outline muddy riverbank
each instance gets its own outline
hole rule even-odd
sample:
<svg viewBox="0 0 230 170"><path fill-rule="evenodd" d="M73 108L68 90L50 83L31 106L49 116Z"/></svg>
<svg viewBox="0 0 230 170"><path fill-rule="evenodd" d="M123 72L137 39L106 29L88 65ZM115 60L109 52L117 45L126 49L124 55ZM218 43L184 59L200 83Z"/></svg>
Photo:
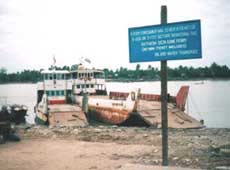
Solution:
<svg viewBox="0 0 230 170"><path fill-rule="evenodd" d="M72 127L61 127L49 128L40 126L24 127L16 128L22 140L18 143L8 142L0 146L0 166L2 170L15 169L91 169L98 169L102 170L115 169L121 169L124 164L129 163L148 165L161 165L161 131L160 129L108 126L90 126L82 128ZM205 128L201 129L169 129L169 165L174 166L207 169L214 169L218 166L230 166L230 129L216 129Z"/></svg>

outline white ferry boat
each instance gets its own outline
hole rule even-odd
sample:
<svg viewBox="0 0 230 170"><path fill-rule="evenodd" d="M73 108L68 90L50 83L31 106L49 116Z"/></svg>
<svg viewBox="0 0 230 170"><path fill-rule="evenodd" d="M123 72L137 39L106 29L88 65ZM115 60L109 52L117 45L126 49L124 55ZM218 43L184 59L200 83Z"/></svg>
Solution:
<svg viewBox="0 0 230 170"><path fill-rule="evenodd" d="M106 94L106 90L104 74L103 70L92 69L88 69L84 68L81 64L72 66L71 71L65 70L47 70L41 72L43 79L42 81L37 83L37 103L35 109L36 115L35 122L39 124L56 125L61 124L67 125L65 124L81 125L86 124L87 121L85 116L80 107L75 104L75 97L80 94L84 92L91 94Z"/></svg>

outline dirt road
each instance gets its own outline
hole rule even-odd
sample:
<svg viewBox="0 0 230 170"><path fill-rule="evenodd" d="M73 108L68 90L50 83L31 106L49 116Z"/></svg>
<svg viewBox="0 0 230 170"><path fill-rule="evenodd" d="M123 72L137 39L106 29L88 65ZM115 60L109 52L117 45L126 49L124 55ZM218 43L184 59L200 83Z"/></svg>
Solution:
<svg viewBox="0 0 230 170"><path fill-rule="evenodd" d="M161 165L161 131L158 129L138 128L112 127L103 126L82 128L68 128L64 127L54 128L37 127L29 128L20 128L19 133L22 139L20 143L8 142L0 146L0 170L30 170L34 169L39 170L95 170L93 169L107 170L122 169L125 164L130 163L135 163L145 165ZM169 161L170 165L184 167L208 169L213 169L217 166L230 166L230 154L229 150L230 142L230 129L195 129L191 130L169 130Z"/></svg>

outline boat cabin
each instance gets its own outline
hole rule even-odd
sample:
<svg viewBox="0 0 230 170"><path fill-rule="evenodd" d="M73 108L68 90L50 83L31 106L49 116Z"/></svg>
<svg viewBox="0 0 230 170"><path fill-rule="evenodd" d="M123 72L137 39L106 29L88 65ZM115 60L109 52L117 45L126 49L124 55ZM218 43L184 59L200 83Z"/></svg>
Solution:
<svg viewBox="0 0 230 170"><path fill-rule="evenodd" d="M84 68L83 65L74 65L74 67L71 67L71 71L63 70L50 70L42 71L41 73L43 77L42 81L37 83L37 104L42 100L43 94L46 94L48 99L49 104L58 104L71 103L73 98L73 95L78 95L84 93L84 92L90 94L107 94L106 89L105 82L105 78L103 70L93 69Z"/></svg>
<svg viewBox="0 0 230 170"><path fill-rule="evenodd" d="M106 94L105 78L104 73L102 70L94 69L88 69L81 67L77 69L70 72L72 80L73 80L73 86L74 94L80 94L84 92L88 93L89 94Z"/></svg>
<svg viewBox="0 0 230 170"><path fill-rule="evenodd" d="M49 104L62 104L66 103L72 92L72 81L70 78L70 76L69 71L57 70L49 70L45 71L42 71L41 73L43 77L43 81L38 83L37 90L37 98L38 96L37 103L39 103L40 102L42 97L44 93L47 95Z"/></svg>

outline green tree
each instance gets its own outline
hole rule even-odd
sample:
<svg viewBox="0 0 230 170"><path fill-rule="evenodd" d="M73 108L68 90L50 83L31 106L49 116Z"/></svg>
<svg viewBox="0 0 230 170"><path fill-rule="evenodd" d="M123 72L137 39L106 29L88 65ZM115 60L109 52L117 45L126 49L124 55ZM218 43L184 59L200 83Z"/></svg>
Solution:
<svg viewBox="0 0 230 170"><path fill-rule="evenodd" d="M5 83L7 80L7 69L3 67L1 67L0 70L0 83Z"/></svg>

